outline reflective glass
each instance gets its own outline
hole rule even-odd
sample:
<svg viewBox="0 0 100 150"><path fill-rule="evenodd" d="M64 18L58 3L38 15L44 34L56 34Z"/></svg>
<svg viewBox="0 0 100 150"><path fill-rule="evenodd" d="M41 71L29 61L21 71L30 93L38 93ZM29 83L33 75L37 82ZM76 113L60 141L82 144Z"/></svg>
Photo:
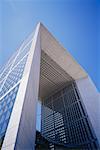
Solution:
<svg viewBox="0 0 100 150"><path fill-rule="evenodd" d="M19 86L19 84L13 89L11 90L13 91L11 91L4 97L0 100L0 137L3 137L5 134L7 127L10 117L13 107L17 94Z"/></svg>

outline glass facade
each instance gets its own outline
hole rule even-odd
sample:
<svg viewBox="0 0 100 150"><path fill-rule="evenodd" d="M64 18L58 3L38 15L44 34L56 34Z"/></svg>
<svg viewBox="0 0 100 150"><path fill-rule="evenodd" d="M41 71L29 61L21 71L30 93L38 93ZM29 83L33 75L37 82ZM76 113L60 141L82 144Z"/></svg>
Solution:
<svg viewBox="0 0 100 150"><path fill-rule="evenodd" d="M2 145L3 141L7 128L11 114L14 104L17 94L20 84L23 73L27 59L31 45L32 41L33 34L28 38L26 40L21 46L14 54L9 60L7 64L1 69L0 76L0 148Z"/></svg>
<svg viewBox="0 0 100 150"><path fill-rule="evenodd" d="M62 67L57 63L41 49L40 77L39 90L38 96L41 102L41 110L39 105L38 115L37 123L42 125L37 128L42 131L36 133L36 146L35 144L37 150L41 148L46 149L55 150L62 149L62 150L66 149L71 150L69 149L88 150L98 150L98 143L90 121L88 115L86 111L81 97L75 82L73 78L65 71L64 71ZM23 74L26 62L28 57L32 42L34 33L32 33L22 44L20 47L9 60L7 64L1 69L0 74L0 149L1 149L6 132L13 109L14 104L16 100L17 95ZM29 131L30 125L32 121L31 119L35 117L33 112L27 113L27 103L29 108L30 108L30 99L32 100L31 106L35 106L33 100L33 94L29 100L30 91L27 97L26 94L27 99L22 99L22 104L25 103L23 109L25 113L20 112L25 115L21 118L22 124L21 124L19 140L17 144L23 147L27 139L30 145L30 136L33 143L33 132L33 128L32 124L30 132ZM34 64L30 64L32 69L34 75L33 67L37 70L35 62ZM25 139L22 133L26 130L27 128ZM26 118L26 112L28 115L27 116L28 120L28 124L25 124L27 119ZM32 87L32 85L30 82L27 87ZM26 128L22 131L24 124ZM33 77L29 76L29 80ZM18 144L20 140L22 144ZM32 144L30 147L35 147ZM32 88L32 94L34 93ZM37 76L37 71L35 76ZM31 110L36 110L32 108ZM34 81L34 77L32 80ZM31 90L27 88L29 91ZM35 134L35 127L34 132ZM35 140L35 135L34 138Z"/></svg>
<svg viewBox="0 0 100 150"><path fill-rule="evenodd" d="M53 143L59 143L73 148L86 149L90 150L91 149L96 150L98 146L97 147L97 142L89 121L88 116L86 112L77 88L75 83L73 82L72 82L60 90L49 96L42 101L42 110L41 115L42 119L41 126L41 131L43 136L50 141L50 140L55 142Z"/></svg>
<svg viewBox="0 0 100 150"><path fill-rule="evenodd" d="M11 90L11 91L6 94L6 96L4 96L0 102L0 139L2 140L5 134L9 121L10 117L13 107L15 101L19 86L19 83L18 85Z"/></svg>

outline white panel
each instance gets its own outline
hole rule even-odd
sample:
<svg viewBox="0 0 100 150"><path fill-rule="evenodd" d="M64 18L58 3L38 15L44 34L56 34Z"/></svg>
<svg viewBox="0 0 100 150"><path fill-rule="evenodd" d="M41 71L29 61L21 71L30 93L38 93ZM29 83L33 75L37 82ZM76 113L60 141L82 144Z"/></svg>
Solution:
<svg viewBox="0 0 100 150"><path fill-rule="evenodd" d="M79 79L83 77L86 77L87 75L87 74L84 70L74 59L69 53L68 51L63 48L60 44L52 35L41 23L40 29L41 33L41 49L50 57L62 68L74 79Z"/></svg>
<svg viewBox="0 0 100 150"><path fill-rule="evenodd" d="M3 150L8 149L9 144L11 148L10 150L19 149L17 150L21 149L18 144L17 146L16 139L18 143L19 144L19 139L23 138L20 141L20 143L23 149L25 149L27 144L27 149L29 145L30 148L30 143L32 143L32 150L34 149L35 137L35 132L36 114L36 108L35 110L36 104L36 100L38 100L38 93L39 79L40 61L40 39L39 28L40 24L39 23L36 29L32 44L28 58L26 64L22 79L20 84L17 96L15 102L14 106L10 119L6 133L3 144L2 149ZM26 115L26 120L23 120L23 116L25 116L25 114L33 114L33 118L31 115L30 122L26 121L28 120ZM30 108L26 106L24 105L27 104L28 104L28 100L30 100L31 98ZM23 131L24 129L23 135L20 134L20 132L23 127ZM27 137L27 131L29 131L30 136ZM27 140L27 143L26 143L25 144L25 140ZM14 144L14 149L12 148L13 146ZM32 121L33 123L32 125L31 123ZM16 144L16 148L15 145L15 143ZM36 71L34 70L37 69ZM29 124L29 123L30 123L30 127ZM35 56L36 58L34 58ZM35 59L35 63L34 61ZM33 79L32 77L33 75ZM28 126L26 125L28 124ZM12 131L13 129L13 133ZM6 145L6 149L5 147ZM36 60L37 59L37 62ZM27 129L26 127L27 126ZM21 136L23 137L20 137ZM23 143L24 141L24 144Z"/></svg>
<svg viewBox="0 0 100 150"><path fill-rule="evenodd" d="M92 124L94 130L99 141L100 143L100 98L95 86L94 85L91 80L90 78L84 78L80 80L75 81L77 82L76 83L78 87L80 93L84 104L90 120Z"/></svg>

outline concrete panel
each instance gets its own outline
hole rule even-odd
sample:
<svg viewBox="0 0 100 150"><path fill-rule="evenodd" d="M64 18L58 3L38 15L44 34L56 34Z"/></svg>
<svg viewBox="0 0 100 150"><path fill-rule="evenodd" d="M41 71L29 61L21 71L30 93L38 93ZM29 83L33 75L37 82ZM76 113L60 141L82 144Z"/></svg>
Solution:
<svg viewBox="0 0 100 150"><path fill-rule="evenodd" d="M39 34L38 36L34 53L32 60L31 69L30 68L30 73L28 81L27 86L25 97L24 103L22 111L20 123L18 133L15 149L17 150L21 149L22 150L26 149L31 150L31 149L33 150L35 145L35 141L36 125L36 106L38 98L39 83L40 67L40 58L41 52L40 45L40 41ZM31 50L33 50L33 46L32 45Z"/></svg>
<svg viewBox="0 0 100 150"><path fill-rule="evenodd" d="M29 77L27 86L25 98L23 107L22 112L18 134L17 138L16 145L15 149L27 149L32 150L34 149L35 141L36 124L36 105L38 98L39 81L40 64L40 57L41 53L40 46L40 40L38 37L35 49L32 63Z"/></svg>
<svg viewBox="0 0 100 150"><path fill-rule="evenodd" d="M61 45L52 35L41 23L40 29L41 35L41 49L49 56L62 68L74 79L79 79L83 77L86 77L87 75L87 74L84 70L74 59L69 53L66 49L64 49Z"/></svg>
<svg viewBox="0 0 100 150"><path fill-rule="evenodd" d="M40 66L40 57L41 53L40 44L40 35L39 30L40 24L38 24L38 25L35 32L32 44L28 58L26 64L22 79L20 84L17 96L15 102L14 106L10 119L6 133L3 144L2 149L3 150L7 149L11 150L18 149L18 150L27 149L25 148L32 150L34 149L35 138L36 126L36 102L38 99L39 78Z"/></svg>
<svg viewBox="0 0 100 150"><path fill-rule="evenodd" d="M80 93L84 104L88 115L91 122L93 128L95 132L96 136L98 138L99 144L100 142L100 100L99 93L98 93L96 88L92 82L90 78L86 77L88 78L84 78L80 80L77 80L76 83L78 87Z"/></svg>

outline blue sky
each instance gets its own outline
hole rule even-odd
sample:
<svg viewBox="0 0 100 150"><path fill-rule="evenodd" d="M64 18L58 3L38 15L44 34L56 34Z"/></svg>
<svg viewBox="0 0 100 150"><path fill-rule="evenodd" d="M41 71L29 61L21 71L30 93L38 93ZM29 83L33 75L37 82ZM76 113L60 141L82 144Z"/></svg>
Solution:
<svg viewBox="0 0 100 150"><path fill-rule="evenodd" d="M83 67L88 73L94 82L99 91L100 91L100 70L99 66L100 62L100 47L99 42L100 36L100 32L99 28L100 24L99 18L100 8L100 1L98 0L54 0L56 1L50 0L1 0L0 3L0 67L2 67L4 63L8 60L14 51L19 47L21 43L33 30L37 23L37 22L41 21L62 44L73 56Z"/></svg>

